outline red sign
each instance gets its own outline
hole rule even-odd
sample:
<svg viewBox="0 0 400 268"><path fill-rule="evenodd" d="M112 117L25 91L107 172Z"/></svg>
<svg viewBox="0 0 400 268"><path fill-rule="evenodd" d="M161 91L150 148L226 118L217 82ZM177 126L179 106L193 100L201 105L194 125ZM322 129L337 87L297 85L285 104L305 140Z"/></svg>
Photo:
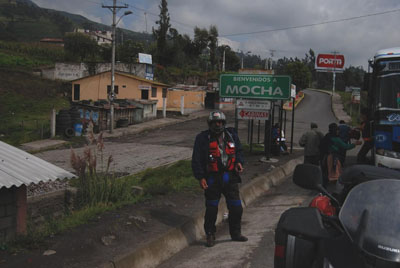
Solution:
<svg viewBox="0 0 400 268"><path fill-rule="evenodd" d="M344 56L345 55L333 54L318 54L315 64L315 68L318 69L343 69L345 61Z"/></svg>
<svg viewBox="0 0 400 268"><path fill-rule="evenodd" d="M240 109L238 109L238 119L246 119L267 120L269 119L269 112L264 110Z"/></svg>

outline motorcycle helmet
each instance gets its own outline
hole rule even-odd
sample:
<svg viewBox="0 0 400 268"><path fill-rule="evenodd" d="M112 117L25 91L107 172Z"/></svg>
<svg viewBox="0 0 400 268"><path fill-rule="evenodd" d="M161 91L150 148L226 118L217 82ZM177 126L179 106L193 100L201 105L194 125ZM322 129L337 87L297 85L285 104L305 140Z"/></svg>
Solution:
<svg viewBox="0 0 400 268"><path fill-rule="evenodd" d="M209 128L212 133L219 134L223 132L225 128L226 122L226 118L224 114L220 111L215 111L211 112L207 120ZM218 121L222 122L222 124L218 125L215 123Z"/></svg>

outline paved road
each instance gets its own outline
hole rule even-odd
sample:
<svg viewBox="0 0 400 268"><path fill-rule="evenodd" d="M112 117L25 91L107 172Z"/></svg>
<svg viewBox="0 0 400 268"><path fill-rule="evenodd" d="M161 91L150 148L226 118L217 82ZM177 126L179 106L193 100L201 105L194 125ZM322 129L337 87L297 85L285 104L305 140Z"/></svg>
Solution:
<svg viewBox="0 0 400 268"><path fill-rule="evenodd" d="M310 191L304 190L294 185L289 178L285 183L269 192L247 207L243 216L242 225L243 232L250 240L244 243L238 242L231 242L226 221L218 228L216 245L211 248L204 247L204 241L200 241L186 248L162 264L157 268L187 268L185 267L198 268L203 267L212 268L216 267L223 268L256 268L261 267L265 268L273 267L274 235L275 226L282 212L289 208L304 203L308 203L312 195Z"/></svg>
<svg viewBox="0 0 400 268"><path fill-rule="evenodd" d="M229 236L228 228L226 223L219 227L219 232L217 232L217 238L218 242L214 248L208 248L204 247L204 241L200 241L192 245L159 266L160 268L181 267L246 267L250 268L267 267L273 268L274 242L274 228L282 212L290 207L297 206L304 202L307 203L315 193L313 194L296 186L288 179L285 183L246 208L243 217L243 232L250 240L246 243L231 242ZM310 129L310 122L316 122L323 133L327 132L329 123L338 122L332 113L330 101L330 95L314 91L307 90L305 98L298 107L295 112L295 121L294 142L296 143L304 132ZM291 117L288 112L287 136L290 141L290 123Z"/></svg>
<svg viewBox="0 0 400 268"><path fill-rule="evenodd" d="M99 170L104 169L107 157L112 154L114 160L111 169L119 173L131 174L156 166L167 164L178 160L190 158L192 153L192 148L196 134L202 130L207 129L207 124L205 118L201 118L182 123L146 132L138 135L109 139L105 144L105 149L102 156L98 153L99 162L98 167ZM307 90L306 96L296 111L295 118L294 144L296 144L302 134L309 129L310 122L313 121L319 123L321 131L326 132L328 124L331 122L336 121L331 112L330 105L330 96L323 93ZM43 152L35 155L39 157L69 171L73 171L70 162L71 149L62 149ZM239 128L239 132L242 142L246 142L247 138L247 121L240 121ZM290 141L291 117L291 113L287 112L287 130L286 138ZM228 122L228 126L234 126L233 111L227 112ZM84 148L74 149L78 155L83 155ZM261 142L263 139L263 132L264 126L261 124ZM254 141L257 141L257 128L255 128ZM100 159L104 159L102 164Z"/></svg>
<svg viewBox="0 0 400 268"><path fill-rule="evenodd" d="M145 169L170 163L178 160L190 158L192 153L192 148L195 136L199 131L207 127L205 119L197 119L142 133L137 135L108 139L105 143L105 148L103 152L103 157L105 164L109 155L112 155L114 161L111 169L119 173L135 173ZM57 150L47 151L35 155L69 171L73 171L70 164L70 149ZM83 154L84 148L74 149L79 156ZM97 166L101 169L101 163ZM99 152L98 159L101 159Z"/></svg>

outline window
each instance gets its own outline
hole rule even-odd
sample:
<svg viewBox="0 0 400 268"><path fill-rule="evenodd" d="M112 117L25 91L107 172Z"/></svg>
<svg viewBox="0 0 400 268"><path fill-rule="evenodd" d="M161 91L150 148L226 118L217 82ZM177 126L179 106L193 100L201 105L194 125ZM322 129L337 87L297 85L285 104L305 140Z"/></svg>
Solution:
<svg viewBox="0 0 400 268"><path fill-rule="evenodd" d="M167 91L168 93L167 88L163 88L162 91L162 98L167 98Z"/></svg>
<svg viewBox="0 0 400 268"><path fill-rule="evenodd" d="M74 84L74 100L79 101L80 99L80 84Z"/></svg>
<svg viewBox="0 0 400 268"><path fill-rule="evenodd" d="M114 85L114 93L117 94L119 93L118 86ZM110 94L111 92L111 85L108 85L107 88L107 94Z"/></svg>
<svg viewBox="0 0 400 268"><path fill-rule="evenodd" d="M155 97L153 98L157 97L157 88L156 87L152 87L151 97Z"/></svg>
<svg viewBox="0 0 400 268"><path fill-rule="evenodd" d="M149 98L149 90L141 90L141 99L148 100Z"/></svg>

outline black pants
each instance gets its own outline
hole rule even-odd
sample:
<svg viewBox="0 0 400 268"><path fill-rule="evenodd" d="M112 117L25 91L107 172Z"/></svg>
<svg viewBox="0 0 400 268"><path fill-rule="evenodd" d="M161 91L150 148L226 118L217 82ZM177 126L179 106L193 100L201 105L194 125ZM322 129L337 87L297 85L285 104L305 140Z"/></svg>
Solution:
<svg viewBox="0 0 400 268"><path fill-rule="evenodd" d="M329 155L323 155L321 156L320 157L320 166L322 174L323 184L324 187L328 187L327 186L329 182L328 176L328 172L327 157Z"/></svg>
<svg viewBox="0 0 400 268"><path fill-rule="evenodd" d="M206 210L204 224L204 229L206 234L214 234L216 231L216 227L215 225L217 217L219 201L222 193L225 197L226 201L229 212L228 223L229 221L229 229L231 237L241 235L241 219L243 211L239 194L239 185L236 180L232 178L232 174L227 172L222 174L216 174L211 176L207 179L208 189L205 190L206 206Z"/></svg>
<svg viewBox="0 0 400 268"><path fill-rule="evenodd" d="M320 164L320 157L319 155L316 155L312 156L304 156L304 164L311 164L319 166Z"/></svg>
<svg viewBox="0 0 400 268"><path fill-rule="evenodd" d="M361 148L357 156L357 163L360 164L367 164L368 162L366 155L367 155L370 150L373 146L373 142L371 141L364 141L364 143Z"/></svg>

